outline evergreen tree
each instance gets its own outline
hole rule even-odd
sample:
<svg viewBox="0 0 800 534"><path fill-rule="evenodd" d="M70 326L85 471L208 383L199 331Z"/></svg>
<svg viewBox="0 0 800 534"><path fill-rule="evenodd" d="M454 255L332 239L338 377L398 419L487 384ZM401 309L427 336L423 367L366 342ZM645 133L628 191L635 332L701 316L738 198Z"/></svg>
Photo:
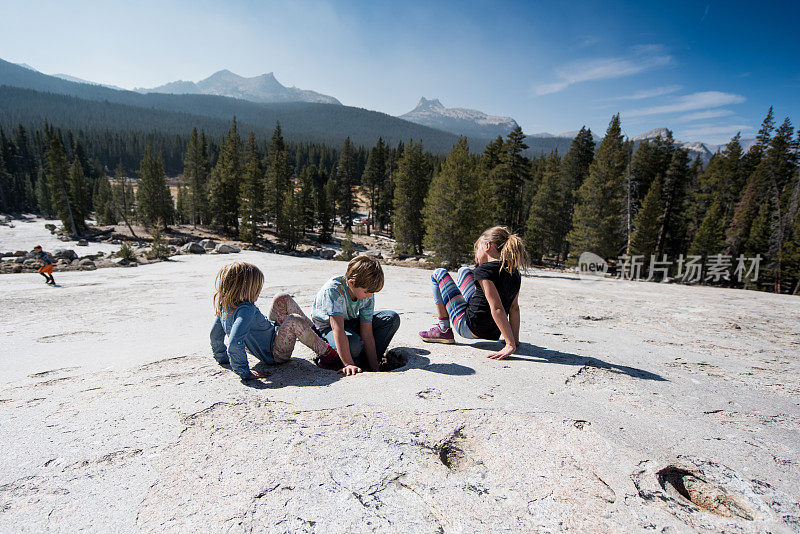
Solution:
<svg viewBox="0 0 800 534"><path fill-rule="evenodd" d="M38 209L42 213L43 217L50 219L56 216L56 214L53 208L51 192L48 187L47 180L44 170L42 170L36 183L35 192L37 200ZM0 159L0 181L2 181L2 177L3 171L2 166L2 162Z"/></svg>
<svg viewBox="0 0 800 534"><path fill-rule="evenodd" d="M241 240L255 244L259 236L259 227L265 221L266 201L266 193L264 185L264 174L260 162L260 156L256 143L254 132L250 132L246 146L244 174L240 192L239 209L241 216L241 222L239 234Z"/></svg>
<svg viewBox="0 0 800 534"><path fill-rule="evenodd" d="M115 210L122 218L134 238L138 238L132 227L131 222L135 216L133 188L130 185L124 169L120 161L115 170L115 174L118 184L111 188L114 200Z"/></svg>
<svg viewBox="0 0 800 534"><path fill-rule="evenodd" d="M424 227L422 215L422 209L427 192L430 167L423 154L422 142L414 143L412 139L405 148L399 167L395 183L394 198L394 210L392 222L396 244L396 250L400 253L422 254Z"/></svg>
<svg viewBox="0 0 800 534"><path fill-rule="evenodd" d="M179 224L190 224L193 217L193 212L191 202L191 194L188 186L186 186L182 180L178 186L176 198L175 221Z"/></svg>
<svg viewBox="0 0 800 534"><path fill-rule="evenodd" d="M670 257L675 257L681 252L680 248L685 230L686 222L684 216L686 209L687 180L689 175L688 154L685 149L677 149L673 152L672 160L664 178L661 190L661 200L663 208L656 251L659 258L665 253Z"/></svg>
<svg viewBox="0 0 800 534"><path fill-rule="evenodd" d="M238 213L239 187L242 175L241 152L241 139L238 133L236 120L234 116L231 128L222 141L217 162L211 174L208 191L209 197L209 210L212 222L220 228L226 231L232 230L238 235L239 220Z"/></svg>
<svg viewBox="0 0 800 534"><path fill-rule="evenodd" d="M79 236L79 228L83 226L83 221L77 221L72 209L68 186L70 178L70 171L64 146L59 133L54 133L50 139L50 145L47 155L48 171L47 178L50 191L52 196L51 201L65 229L70 229L74 237Z"/></svg>
<svg viewBox="0 0 800 534"><path fill-rule="evenodd" d="M577 203L574 210L572 229L568 235L571 250L578 254L587 251L591 251L607 259L616 258L626 247L624 199L625 191L625 173L628 162L628 154L621 132L619 115L615 115L612 119L605 136L599 146L589 170L589 174L577 193Z"/></svg>
<svg viewBox="0 0 800 534"><path fill-rule="evenodd" d="M378 230L383 231L387 229L390 225L393 217L394 195L394 187L396 174L398 170L398 162L402 157L404 150L404 145L401 141L395 149L386 145L386 177L383 186L379 189L376 210L376 220L372 223L377 226Z"/></svg>
<svg viewBox="0 0 800 534"><path fill-rule="evenodd" d="M208 200L207 185L209 174L208 158L204 132L199 136L195 127L191 133L186 149L184 160L183 180L188 189L186 201L188 212L188 222L195 226L200 223L208 222Z"/></svg>
<svg viewBox="0 0 800 534"><path fill-rule="evenodd" d="M441 171L432 179L424 205L425 234L424 239L425 246L433 251L437 261L441 264L454 268L470 257L474 241L486 225L490 214L485 208L484 197L475 160L470 155L466 137L461 137L443 164Z"/></svg>
<svg viewBox="0 0 800 534"><path fill-rule="evenodd" d="M565 236L566 215L567 211L565 194L560 170L561 162L555 151L547 159L542 181L533 199L525 231L525 240L529 255L535 262L540 263L544 255L559 255L564 248L563 243Z"/></svg>
<svg viewBox="0 0 800 534"><path fill-rule="evenodd" d="M161 157L154 157L152 147L149 143L140 164L139 179L137 191L137 212L140 220L146 227L150 228L156 225L169 225L174 223L174 207L172 197L168 187Z"/></svg>
<svg viewBox="0 0 800 534"><path fill-rule="evenodd" d="M68 193L70 197L71 207L76 225L80 233L84 232L86 228L85 220L89 214L90 197L88 184L83 172L80 161L76 156L70 168L70 178L68 188Z"/></svg>
<svg viewBox="0 0 800 534"><path fill-rule="evenodd" d="M299 200L292 187L289 187L283 201L281 218L284 224L279 229L278 237L282 244L290 250L295 250L302 239L303 227L303 218L302 207Z"/></svg>
<svg viewBox="0 0 800 534"><path fill-rule="evenodd" d="M628 253L632 255L642 255L647 260L656 254L664 210L662 198L662 182L660 174L653 179L640 209L634 218L633 225L635 229L631 237Z"/></svg>
<svg viewBox="0 0 800 534"><path fill-rule="evenodd" d="M720 254L723 250L725 242L725 234L724 236L725 224L724 209L721 200L715 200L711 206L707 211L690 245L688 253L692 255L699 255L705 258L711 255Z"/></svg>
<svg viewBox="0 0 800 534"><path fill-rule="evenodd" d="M317 184L319 181L319 173L315 165L304 166L300 174L300 183L299 200L303 217L303 236L308 229L313 231L316 221L316 213L315 200L317 193Z"/></svg>
<svg viewBox="0 0 800 534"><path fill-rule="evenodd" d="M353 213L356 208L356 187L359 182L356 165L354 150L349 137L344 142L337 167L336 179L338 198L339 214L343 225L345 229L351 229L352 225Z"/></svg>
<svg viewBox="0 0 800 534"><path fill-rule="evenodd" d="M105 225L116 225L118 222L118 218L114 208L114 201L111 186L107 176L101 176L96 181L96 187L94 197L95 214L98 224Z"/></svg>
<svg viewBox="0 0 800 534"><path fill-rule="evenodd" d="M318 190L318 195L316 201L316 207L318 222L320 228L319 241L322 243L329 243L332 236L333 230L334 211L332 204L332 199L334 194L333 189L334 185L332 181L328 179L323 187Z"/></svg>
<svg viewBox="0 0 800 534"><path fill-rule="evenodd" d="M529 147L524 143L525 136L520 127L516 127L513 131L509 133L505 142L504 142L499 164L492 170L489 176L495 208L495 222L509 227L516 231L522 230L524 226L523 214L523 189L526 181L530 179L530 162L524 157L523 151Z"/></svg>
<svg viewBox="0 0 800 534"><path fill-rule="evenodd" d="M374 224L377 219L376 212L380 189L384 186L387 177L386 160L386 147L382 138L379 138L377 144L370 152L362 179L362 183L367 192L370 209L369 218L372 223L367 225L367 233L369 236L370 230L370 226Z"/></svg>
<svg viewBox="0 0 800 534"><path fill-rule="evenodd" d="M594 158L595 144L592 132L584 126L573 140L570 149L565 156L561 165L561 188L563 192L565 211L563 215L564 220L562 242L564 247L562 251L562 258L566 258L569 250L567 236L572 227L572 219L578 190L585 180L588 174L590 166Z"/></svg>

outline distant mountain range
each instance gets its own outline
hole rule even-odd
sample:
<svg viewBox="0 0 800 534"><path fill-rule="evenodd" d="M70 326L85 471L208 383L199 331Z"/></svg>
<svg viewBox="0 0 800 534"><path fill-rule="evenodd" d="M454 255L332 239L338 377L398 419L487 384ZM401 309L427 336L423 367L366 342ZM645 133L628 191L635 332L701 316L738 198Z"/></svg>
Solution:
<svg viewBox="0 0 800 534"><path fill-rule="evenodd" d="M355 144L373 146L379 136L393 144L411 139L423 140L426 149L440 154L447 153L460 135L467 135L472 151L479 151L493 138L506 135L519 125L513 118L489 115L480 111L463 108L445 108L438 99L421 98L414 110L399 117L343 105L335 98L312 91L282 86L271 73L247 79L224 69L197 83L178 81L155 88L132 91L88 81L65 74L45 75L27 64L14 64L0 59L0 85L33 90L40 94L12 93L17 105L0 98L0 124L11 126L17 122L29 124L46 120L60 127L87 127L100 116L109 118L103 122L110 129L146 129L174 132L174 125L196 124L216 136L235 114L242 128L253 129L259 135L268 135L278 120L288 140L321 142L337 145L349 136ZM544 132L527 135L528 155L545 154L555 150L563 156L568 150L578 130L557 134ZM689 151L692 158L699 157L705 162L724 145L675 141ZM667 128L658 128L632 138L635 144L661 136L666 138ZM47 94L72 96L87 102L55 99ZM755 139L744 139L740 142L746 152ZM91 117L82 117L75 110L79 108ZM602 139L593 131L594 142L599 143ZM148 109L134 114L131 109Z"/></svg>
<svg viewBox="0 0 800 534"><path fill-rule="evenodd" d="M438 99L427 99L422 97L415 108L411 111L398 117L406 120L459 135L464 135L471 138L493 139L499 135L504 137L511 131L518 126L517 122L511 117L489 115L480 111L463 108L445 108Z"/></svg>
<svg viewBox="0 0 800 534"><path fill-rule="evenodd" d="M198 82L184 81L180 80L150 89L138 88L134 90L141 93L198 94L225 96L263 103L304 102L320 103L341 105L340 101L333 97L309 90L300 89L295 87L287 87L279 83L272 72L249 78L240 76L228 70L221 70Z"/></svg>

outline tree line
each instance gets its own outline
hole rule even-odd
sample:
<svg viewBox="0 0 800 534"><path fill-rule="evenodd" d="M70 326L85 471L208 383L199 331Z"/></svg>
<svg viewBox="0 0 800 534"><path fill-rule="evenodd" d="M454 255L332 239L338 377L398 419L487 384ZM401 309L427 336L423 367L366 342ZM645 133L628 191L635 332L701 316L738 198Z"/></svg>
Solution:
<svg viewBox="0 0 800 534"><path fill-rule="evenodd" d="M466 138L459 139L445 159L425 151L420 140L390 146L380 138L373 148L356 147L347 137L340 149L312 143L288 145L278 122L269 140L259 140L252 131L243 140L235 117L228 131L221 139L210 139L196 128L183 140L181 178L175 203L168 189L160 137L147 138L138 163L136 196L126 177L130 173L119 156L112 181L108 180L109 153L121 154L124 143L88 155L83 142L87 132L66 133L47 125L30 136L21 125L8 135L0 130L0 211L37 211L60 216L66 228L80 234L91 211L105 224L136 220L150 227L180 223L210 226L257 244L266 226L272 227L283 245L294 249L309 232L322 242L330 240L335 223L350 231L360 210L367 210L366 230L392 234L400 254L419 255L429 249L439 264L454 266L471 257L473 240L487 225L503 224L522 234L534 263L557 264L574 263L581 252L592 251L613 265L641 257L645 276L656 262L693 256L705 261L719 255L761 257L760 277L738 281L728 277L713 283L795 294L800 286L800 181L798 170L800 139L788 118L777 127L771 107L754 143L745 153L738 134L704 166L676 143L670 134L635 145L622 135L619 115L613 116L603 139L596 147L591 130L582 127L566 153L526 157L525 136L520 128L490 142L480 154L470 153ZM678 265L659 270L662 276L677 276ZM117 138L143 140L132 133ZM103 135L92 134L94 148ZM167 144L174 152L175 139Z"/></svg>

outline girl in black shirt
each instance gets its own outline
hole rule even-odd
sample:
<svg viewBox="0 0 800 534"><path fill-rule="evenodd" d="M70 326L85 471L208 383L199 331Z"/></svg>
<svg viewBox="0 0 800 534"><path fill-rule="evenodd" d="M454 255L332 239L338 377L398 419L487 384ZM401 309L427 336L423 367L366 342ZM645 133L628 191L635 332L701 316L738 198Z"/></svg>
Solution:
<svg viewBox="0 0 800 534"><path fill-rule="evenodd" d="M527 256L522 240L503 226L496 226L485 231L475 243L475 269L463 267L459 270L456 283L445 269L437 269L431 277L431 285L439 318L437 325L430 329L419 333L423 341L453 344L455 340L453 330L463 337L469 339L486 339L497 340L502 335L506 343L503 349L487 357L495 359L504 359L514 353L519 344L520 313L518 303L518 298L521 282L520 270L528 266Z"/></svg>

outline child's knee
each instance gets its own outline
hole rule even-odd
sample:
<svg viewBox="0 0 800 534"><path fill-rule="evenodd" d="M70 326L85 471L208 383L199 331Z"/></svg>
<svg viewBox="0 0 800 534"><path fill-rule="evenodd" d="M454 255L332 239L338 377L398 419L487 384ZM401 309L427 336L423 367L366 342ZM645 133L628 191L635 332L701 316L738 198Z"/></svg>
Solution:
<svg viewBox="0 0 800 534"><path fill-rule="evenodd" d="M437 268L433 273L431 277L434 280L438 281L448 274L447 270L443 268Z"/></svg>
<svg viewBox="0 0 800 534"><path fill-rule="evenodd" d="M468 274L472 273L472 268L468 266L463 266L458 270L458 274L459 278L462 278Z"/></svg>
<svg viewBox="0 0 800 534"><path fill-rule="evenodd" d="M278 293L273 298L272 305L274 306L279 305L283 305L287 302L292 300L291 296L287 293Z"/></svg>
<svg viewBox="0 0 800 534"><path fill-rule="evenodd" d="M289 314L286 318L280 328L288 328L292 330L299 335L303 329L308 328L310 325L308 319L298 314Z"/></svg>

